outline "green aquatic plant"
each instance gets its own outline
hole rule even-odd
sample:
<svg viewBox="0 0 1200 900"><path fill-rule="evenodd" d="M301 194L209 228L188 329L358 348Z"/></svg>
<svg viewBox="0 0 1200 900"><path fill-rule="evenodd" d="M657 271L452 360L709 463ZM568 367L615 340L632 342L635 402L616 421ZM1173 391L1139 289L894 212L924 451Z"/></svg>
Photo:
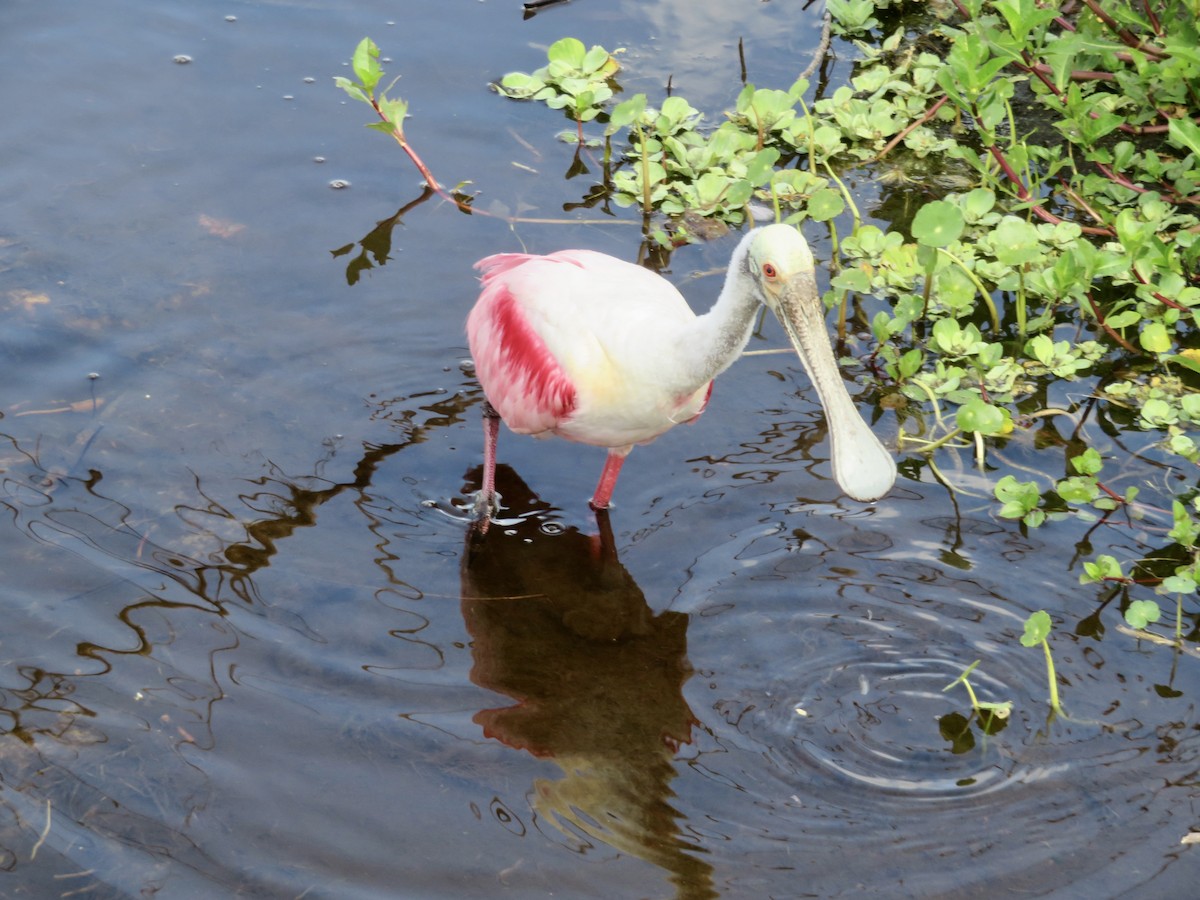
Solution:
<svg viewBox="0 0 1200 900"><path fill-rule="evenodd" d="M1161 616L1161 610L1157 602L1149 599L1138 599L1130 602L1123 614L1125 621L1133 628L1137 630L1145 630L1147 626L1159 620Z"/></svg>
<svg viewBox="0 0 1200 900"><path fill-rule="evenodd" d="M583 143L583 124L593 120L604 111L606 102L614 95L610 80L620 68L614 54L599 46L588 49L577 39L568 37L553 43L547 50L548 64L530 73L510 72L491 86L503 96L519 100L540 100L551 108L561 109L576 122L577 131L559 136Z"/></svg>
<svg viewBox="0 0 1200 900"><path fill-rule="evenodd" d="M961 683L967 692L973 712L985 734L994 734L1002 724L1011 714L1013 704L1012 700L998 701L986 701L980 700L969 680L969 676L980 664L981 660L975 660L953 681L941 690L945 693Z"/></svg>
<svg viewBox="0 0 1200 900"><path fill-rule="evenodd" d="M1093 522L1097 513L1105 517L1118 509L1125 509L1131 518L1140 518L1143 514L1136 502L1141 488L1131 485L1120 495L1099 479L1103 464L1100 454L1093 448L1088 448L1081 454L1071 457L1070 464L1077 474L1054 480L1052 490L1040 492L1035 481L1022 481L1011 475L1004 476L995 484L994 495L1003 504L997 514L1004 518L1018 519L1030 527L1037 527L1047 521L1075 516ZM1089 580L1098 581L1108 576L1107 564L1098 559L1092 565L1097 576Z"/></svg>
<svg viewBox="0 0 1200 900"><path fill-rule="evenodd" d="M421 174L429 188L453 203L465 212L470 212L471 198L462 192L463 182L450 191L441 185L407 138L403 124L408 115L408 103L401 98L387 96L398 80L398 75L385 89L377 90L384 76L378 46L369 38L363 38L356 47L350 61L356 81L339 75L334 78L335 84L354 100L365 103L375 111L380 120L366 126L390 135L406 154Z"/></svg>
<svg viewBox="0 0 1200 900"><path fill-rule="evenodd" d="M1062 714L1054 663L1048 640L1052 627L1051 619L1045 611L1040 610L1031 614L1024 623L1024 631L1020 639L1022 646L1033 647L1040 644L1044 652L1046 666L1050 707L1055 714Z"/></svg>
<svg viewBox="0 0 1200 900"><path fill-rule="evenodd" d="M1178 500L1174 502L1172 510L1173 527L1166 534L1173 544L1162 553L1162 558L1173 560L1168 573L1156 580L1155 589L1157 595L1174 596L1175 615L1173 641L1176 646L1181 646L1183 641L1184 597L1196 597L1200 590L1200 521L1195 514L1200 506L1200 496L1192 500L1192 509ZM1156 600L1147 597L1130 601L1124 612L1124 618L1129 627L1144 633L1149 626L1160 619L1162 612ZM1118 561L1110 556L1104 556L1079 579L1085 583L1102 580L1132 582L1124 576Z"/></svg>

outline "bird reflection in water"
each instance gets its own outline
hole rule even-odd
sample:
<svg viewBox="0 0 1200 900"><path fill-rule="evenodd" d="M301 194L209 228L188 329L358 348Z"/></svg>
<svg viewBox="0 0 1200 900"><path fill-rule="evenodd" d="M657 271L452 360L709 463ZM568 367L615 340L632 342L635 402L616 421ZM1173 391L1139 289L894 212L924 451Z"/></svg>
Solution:
<svg viewBox="0 0 1200 900"><path fill-rule="evenodd" d="M715 898L711 866L697 855L704 852L681 836L680 814L672 805L673 758L680 744L689 743L695 719L681 691L692 671L686 657L687 615L670 611L654 614L633 578L618 560L606 512L597 513L599 535L587 535L574 528L558 529L548 505L539 500L509 467L499 465L496 478L506 506L506 519L469 533L462 569L462 612L473 641L471 680L480 686L513 697L515 705L479 711L474 718L488 737L554 762L564 771L561 780L535 780L531 801L535 815L577 842L598 841L665 869L682 899ZM481 469L472 473L477 486Z"/></svg>

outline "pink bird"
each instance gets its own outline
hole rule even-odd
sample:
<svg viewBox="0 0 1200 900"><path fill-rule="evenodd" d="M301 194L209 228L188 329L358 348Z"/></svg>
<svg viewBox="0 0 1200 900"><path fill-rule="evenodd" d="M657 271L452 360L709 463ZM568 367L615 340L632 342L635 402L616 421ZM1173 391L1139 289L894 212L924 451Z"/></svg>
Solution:
<svg viewBox="0 0 1200 900"><path fill-rule="evenodd" d="M737 359L750 339L758 308L764 305L780 319L821 399L829 426L833 474L840 487L855 500L869 501L884 496L894 484L897 469L892 457L859 414L841 380L826 329L810 248L795 227L777 224L751 230L734 249L722 292L709 313L697 316L670 282L649 270L594 251L566 250L547 255L497 254L478 261L483 290L467 321L468 340L478 379L486 395L484 475L476 509L483 518L498 510L494 476L499 418L515 433L552 436L606 448L609 453L590 505L597 510L608 508L623 461L635 445L647 443L679 423L691 421L705 409L714 379Z"/></svg>

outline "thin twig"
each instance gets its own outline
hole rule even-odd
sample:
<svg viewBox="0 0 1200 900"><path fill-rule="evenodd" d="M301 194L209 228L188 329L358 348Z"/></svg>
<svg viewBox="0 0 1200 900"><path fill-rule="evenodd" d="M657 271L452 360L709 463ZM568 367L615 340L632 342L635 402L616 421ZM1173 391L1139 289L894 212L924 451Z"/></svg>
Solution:
<svg viewBox="0 0 1200 900"><path fill-rule="evenodd" d="M51 828L51 804L49 800L46 801L46 821L45 826L38 839L31 851L30 858L31 863L35 859L38 851L46 840Z"/></svg>
<svg viewBox="0 0 1200 900"><path fill-rule="evenodd" d="M816 49L814 50L813 57L806 69L799 74L798 78L808 78L815 72L828 51L831 39L831 14L826 10L823 19L823 26L821 38Z"/></svg>
<svg viewBox="0 0 1200 900"><path fill-rule="evenodd" d="M949 100L949 95L943 94L938 100L917 119L912 122L891 139L877 155L876 160L881 159L916 128L933 118L941 107Z"/></svg>

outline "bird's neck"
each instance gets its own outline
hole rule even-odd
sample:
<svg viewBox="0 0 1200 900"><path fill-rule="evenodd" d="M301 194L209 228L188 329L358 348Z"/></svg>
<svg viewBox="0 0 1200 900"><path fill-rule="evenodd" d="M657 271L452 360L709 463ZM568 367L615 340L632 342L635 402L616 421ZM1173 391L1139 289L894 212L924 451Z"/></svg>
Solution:
<svg viewBox="0 0 1200 900"><path fill-rule="evenodd" d="M706 313L696 318L690 342L694 362L692 376L697 386L705 384L727 369L740 355L749 342L756 315L761 305L752 280L746 269L746 259L753 234L751 230L739 243L732 254L723 289L713 307Z"/></svg>

